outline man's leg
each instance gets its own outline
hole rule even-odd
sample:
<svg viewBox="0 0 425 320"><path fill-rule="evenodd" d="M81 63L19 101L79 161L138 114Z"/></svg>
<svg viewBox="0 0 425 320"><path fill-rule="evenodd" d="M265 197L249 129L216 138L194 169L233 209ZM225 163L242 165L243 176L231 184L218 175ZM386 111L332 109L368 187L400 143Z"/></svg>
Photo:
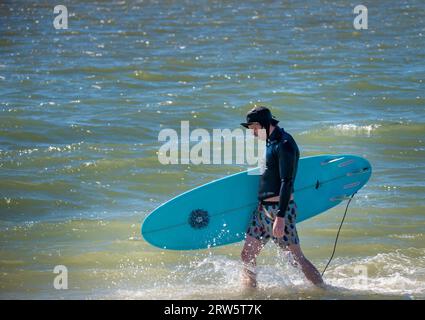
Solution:
<svg viewBox="0 0 425 320"><path fill-rule="evenodd" d="M322 286L324 283L321 275L314 265L305 257L301 249L299 244L290 244L287 249L290 251L294 258L295 262L297 262L301 268L302 271L308 280L312 282L314 285L318 286Z"/></svg>
<svg viewBox="0 0 425 320"><path fill-rule="evenodd" d="M242 249L241 257L244 264L244 267L242 275L242 281L244 286L249 288L253 288L257 287L256 274L255 267L256 269L256 259L258 255L264 246L262 242L251 236L247 235L246 238L243 250Z"/></svg>

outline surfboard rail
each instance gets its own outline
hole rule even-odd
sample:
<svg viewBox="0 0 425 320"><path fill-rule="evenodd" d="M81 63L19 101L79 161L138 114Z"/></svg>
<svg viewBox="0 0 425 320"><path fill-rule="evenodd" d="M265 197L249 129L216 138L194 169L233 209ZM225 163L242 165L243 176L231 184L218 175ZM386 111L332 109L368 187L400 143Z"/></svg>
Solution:
<svg viewBox="0 0 425 320"><path fill-rule="evenodd" d="M142 225L141 232L144 239L151 244L162 249L179 250L189 250L209 248L233 243L243 240L252 212L258 203L257 196L259 176L250 174L257 167L214 180L177 195L159 206L146 217ZM300 158L296 180L294 186L295 191L294 196L298 209L297 223L309 219L334 207L362 188L368 181L372 173L372 167L367 159L353 155L327 155L312 156Z"/></svg>

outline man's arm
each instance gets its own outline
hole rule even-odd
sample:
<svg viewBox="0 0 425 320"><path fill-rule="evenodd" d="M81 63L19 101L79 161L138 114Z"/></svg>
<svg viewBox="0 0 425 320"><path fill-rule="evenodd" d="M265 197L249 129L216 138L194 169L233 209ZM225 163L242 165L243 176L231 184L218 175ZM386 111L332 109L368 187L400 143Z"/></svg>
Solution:
<svg viewBox="0 0 425 320"><path fill-rule="evenodd" d="M294 181L293 180L294 174L296 169L297 157L296 151L290 143L281 141L277 149L277 153L279 166L279 173L281 181L281 184L279 196L279 211L277 214L278 217L285 217L286 212L291 196Z"/></svg>

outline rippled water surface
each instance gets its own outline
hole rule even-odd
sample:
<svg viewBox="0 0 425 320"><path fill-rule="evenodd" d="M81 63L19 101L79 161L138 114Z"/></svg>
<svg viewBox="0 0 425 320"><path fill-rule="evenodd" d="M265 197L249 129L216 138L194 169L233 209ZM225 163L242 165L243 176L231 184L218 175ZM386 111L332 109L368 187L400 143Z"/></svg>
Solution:
<svg viewBox="0 0 425 320"><path fill-rule="evenodd" d="M1 1L0 9L0 299L21 298L155 299L159 298L362 299L425 299L425 89L425 3L421 1L373 1L368 5L369 29L360 31L353 28L353 3L346 1L156 1L73 1L68 2L68 30L56 30L53 26L55 1ZM313 288L270 243L259 258L259 291L249 295L243 293L239 284L241 243L205 251L187 252L162 251L147 244L139 233L142 219L159 204L186 190L245 168L237 165L160 165L157 155L159 131L164 128L179 128L181 120L189 120L191 128L238 128L247 111L255 104L266 104L298 142L302 156L348 153L366 157L373 165L373 177L352 201L341 235L336 257L325 275L325 280L331 287L323 292ZM304 253L321 269L326 265L345 206L341 205L298 226ZM53 289L53 267L64 264L69 269L69 289L60 291ZM358 278L366 270L368 279Z"/></svg>

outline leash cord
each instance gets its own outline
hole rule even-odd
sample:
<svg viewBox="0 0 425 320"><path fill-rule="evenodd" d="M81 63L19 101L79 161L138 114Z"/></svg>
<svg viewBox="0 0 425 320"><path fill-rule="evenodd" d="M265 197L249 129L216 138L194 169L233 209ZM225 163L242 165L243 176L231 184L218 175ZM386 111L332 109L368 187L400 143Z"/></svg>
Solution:
<svg viewBox="0 0 425 320"><path fill-rule="evenodd" d="M332 254L327 264L322 273L322 277L323 276L327 268L330 264L333 258L335 253L338 240L340 232L346 216L349 205L354 196L357 192L355 192L355 193L351 195L351 197L348 202L340 225L338 230L334 245Z"/></svg>

